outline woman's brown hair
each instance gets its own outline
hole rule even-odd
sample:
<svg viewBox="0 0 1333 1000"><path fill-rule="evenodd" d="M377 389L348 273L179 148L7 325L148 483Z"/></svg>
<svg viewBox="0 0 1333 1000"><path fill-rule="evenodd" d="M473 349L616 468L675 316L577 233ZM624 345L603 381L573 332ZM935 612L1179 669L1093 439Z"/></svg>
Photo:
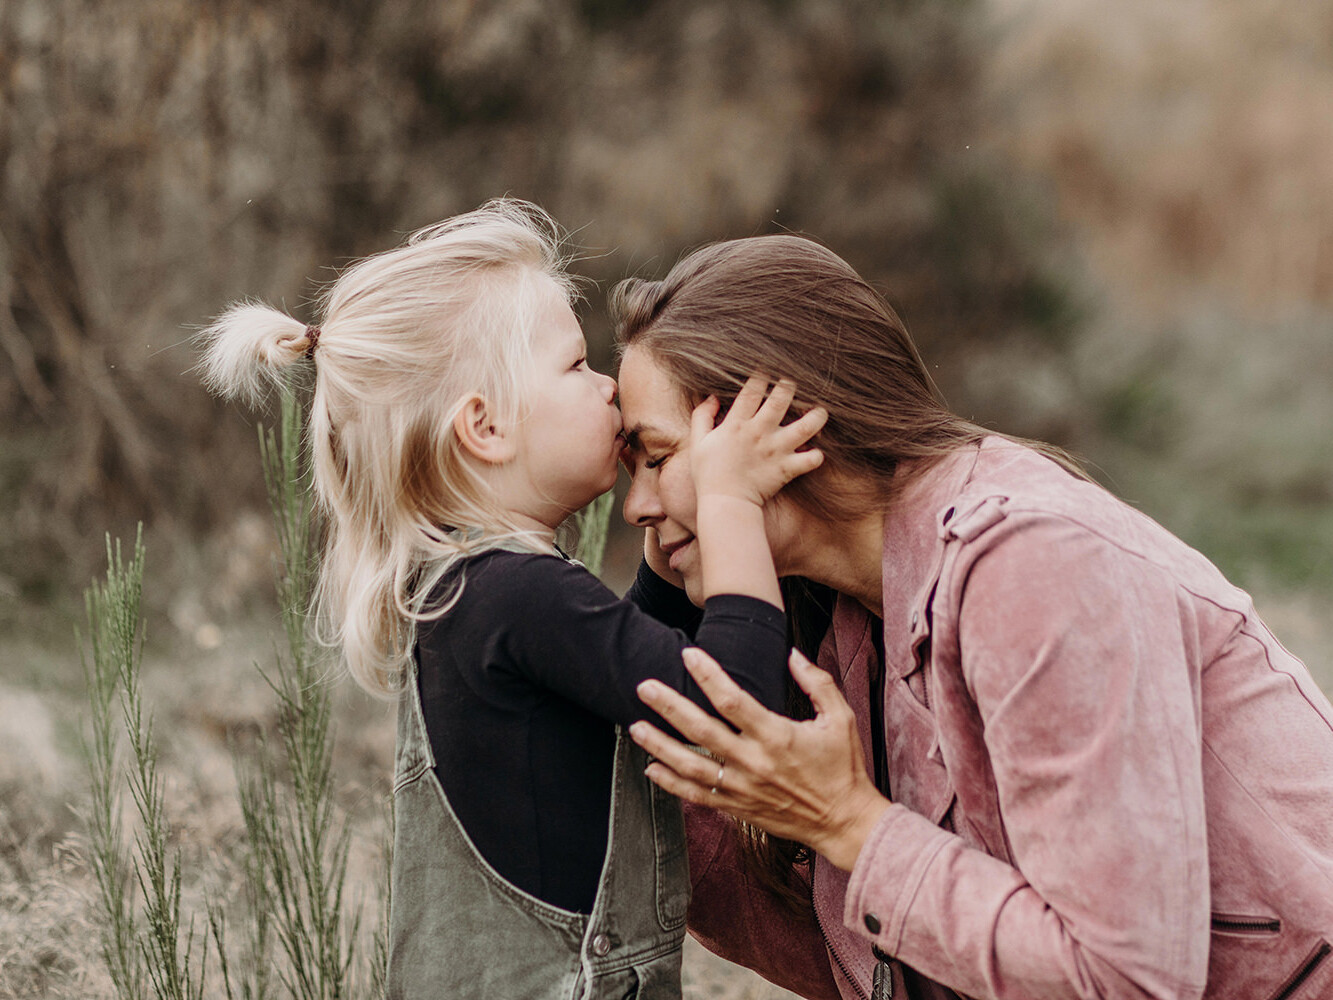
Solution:
<svg viewBox="0 0 1333 1000"><path fill-rule="evenodd" d="M841 258L812 239L791 235L771 235L714 243L688 254L660 281L629 279L615 286L608 302L619 348L645 350L667 371L691 406L714 394L727 406L751 374L790 378L797 384L791 418L817 404L828 409L828 421L813 441L825 454L821 468L788 484L783 495L807 511L829 521L850 520L890 506L909 478L895 473L905 459L916 476L943 457L994 433L947 410L903 322L885 300ZM742 824L747 857L755 874L783 898L808 908L810 899L793 883L792 865L809 855L801 845L768 836ZM792 642L813 660L831 618L832 594L826 587L791 578L783 582ZM1064 453L1048 445L1028 441L1079 475L1083 475ZM789 698L794 713L809 715L809 707Z"/></svg>
<svg viewBox="0 0 1333 1000"><path fill-rule="evenodd" d="M857 497L836 484L869 480L877 485L872 503L886 506L903 483L894 481L894 471L903 459L926 459L922 466L988 434L985 429L952 413L944 406L905 326L887 302L840 257L811 239L789 235L772 235L715 243L688 254L660 281L628 279L612 289L609 305L619 347L646 349L672 377L691 406L712 394L727 404L752 373L791 378L798 386L793 415L819 404L829 411L829 420L816 439L826 458L820 470L791 482L784 494L810 512L833 519L865 514L865 490Z"/></svg>

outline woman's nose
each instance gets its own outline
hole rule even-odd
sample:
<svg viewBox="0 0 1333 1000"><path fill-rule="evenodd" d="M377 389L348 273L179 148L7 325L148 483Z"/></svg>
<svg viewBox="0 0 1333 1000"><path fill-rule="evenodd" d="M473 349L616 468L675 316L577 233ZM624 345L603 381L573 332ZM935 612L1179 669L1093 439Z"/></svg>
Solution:
<svg viewBox="0 0 1333 1000"><path fill-rule="evenodd" d="M623 517L626 522L637 527L646 527L659 523L664 517L659 498L655 490L649 485L647 476L641 471L633 476L623 506Z"/></svg>

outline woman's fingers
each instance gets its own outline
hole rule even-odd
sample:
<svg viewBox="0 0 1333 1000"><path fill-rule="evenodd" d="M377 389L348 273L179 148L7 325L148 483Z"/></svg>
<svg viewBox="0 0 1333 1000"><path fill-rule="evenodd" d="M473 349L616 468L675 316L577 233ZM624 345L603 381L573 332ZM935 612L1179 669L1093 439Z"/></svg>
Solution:
<svg viewBox="0 0 1333 1000"><path fill-rule="evenodd" d="M630 728L631 737L666 770L680 779L694 783L705 789L715 787L719 771L725 769L725 758L718 754L721 761L702 755L683 743L667 735L651 723L640 721L633 724Z"/></svg>
<svg viewBox="0 0 1333 1000"><path fill-rule="evenodd" d="M848 708L846 700L830 673L814 664L798 650L793 648L789 655L789 667L793 678L804 693L808 696L817 715L823 715L841 708Z"/></svg>
<svg viewBox="0 0 1333 1000"><path fill-rule="evenodd" d="M689 699L656 680L649 680L640 684L637 689L641 700L687 739L724 757L736 753L736 736L728 726L693 703Z"/></svg>
<svg viewBox="0 0 1333 1000"><path fill-rule="evenodd" d="M660 758L650 763L645 772L650 780L669 793L682 800L702 804L716 804L709 802L710 794L706 785L685 778L663 763ZM649 754L657 755L644 744L644 748Z"/></svg>
<svg viewBox="0 0 1333 1000"><path fill-rule="evenodd" d="M756 735L771 718L778 718L736 684L712 657L697 647L687 647L682 654L686 668L710 702L720 715L743 733Z"/></svg>
<svg viewBox="0 0 1333 1000"><path fill-rule="evenodd" d="M855 716L843 693L830 673L813 663L794 648L789 655L789 668L794 680L807 695L816 714L816 722L835 731L845 731L852 734L852 754L858 768L864 768L859 740L855 738L856 726Z"/></svg>

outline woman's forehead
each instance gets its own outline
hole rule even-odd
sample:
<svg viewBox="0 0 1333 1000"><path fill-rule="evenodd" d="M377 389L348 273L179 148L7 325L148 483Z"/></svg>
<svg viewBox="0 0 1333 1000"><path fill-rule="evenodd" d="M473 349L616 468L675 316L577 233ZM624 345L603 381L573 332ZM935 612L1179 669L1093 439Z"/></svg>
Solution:
<svg viewBox="0 0 1333 1000"><path fill-rule="evenodd" d="M619 392L621 409L627 432L637 426L675 432L682 423L688 426L690 410L681 388L651 352L640 348L630 347L623 355L619 371Z"/></svg>

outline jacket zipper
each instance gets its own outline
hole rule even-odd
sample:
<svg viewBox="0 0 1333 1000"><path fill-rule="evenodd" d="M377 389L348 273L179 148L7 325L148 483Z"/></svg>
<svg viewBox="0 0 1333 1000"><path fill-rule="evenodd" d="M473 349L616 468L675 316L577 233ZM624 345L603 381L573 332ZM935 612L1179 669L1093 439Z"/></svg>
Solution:
<svg viewBox="0 0 1333 1000"><path fill-rule="evenodd" d="M876 786L883 794L888 795L886 746L884 740L883 707L886 672L882 640L874 642L877 655L878 668L871 679L870 706L874 776ZM816 923L828 953L845 979L861 1000L891 1000L893 992L890 964L876 956L877 961L873 983L873 994L868 997L848 968L830 940L815 905L814 912ZM812 903L815 896L815 874L817 862L811 861L811 887Z"/></svg>
<svg viewBox="0 0 1333 1000"><path fill-rule="evenodd" d="M1214 914L1211 918L1211 925L1214 930L1233 933L1254 934L1279 933L1281 929L1281 921L1275 918L1251 917L1228 914Z"/></svg>
<svg viewBox="0 0 1333 1000"><path fill-rule="evenodd" d="M886 744L884 730L884 706L887 669L883 639L883 624L872 618L873 638L877 640L873 644L877 655L878 667L872 679L871 708L872 749L875 786L888 798L889 786ZM893 993L892 973L888 958L877 946L872 949L876 962L873 974L871 1000L891 1000Z"/></svg>
<svg viewBox="0 0 1333 1000"><path fill-rule="evenodd" d="M1288 1000L1304 983L1329 954L1333 951L1333 947L1326 941L1321 940L1305 961L1289 980L1273 996L1270 1000Z"/></svg>
<svg viewBox="0 0 1333 1000"><path fill-rule="evenodd" d="M889 786L887 768L887 753L884 735L884 705L887 668L884 662L884 646L882 640L882 633L877 633L879 639L873 643L877 658L877 666L871 679L870 706L870 719L872 734L872 750L875 786L884 796L889 797Z"/></svg>
<svg viewBox="0 0 1333 1000"><path fill-rule="evenodd" d="M817 906L814 906L814 912L816 923L826 947L826 951L833 959L845 979L853 988L857 996L863 1000L869 1000L854 976L850 972L831 942L825 930L819 915ZM811 868L811 887L812 903L814 902L815 892L815 871L818 863L812 859Z"/></svg>

